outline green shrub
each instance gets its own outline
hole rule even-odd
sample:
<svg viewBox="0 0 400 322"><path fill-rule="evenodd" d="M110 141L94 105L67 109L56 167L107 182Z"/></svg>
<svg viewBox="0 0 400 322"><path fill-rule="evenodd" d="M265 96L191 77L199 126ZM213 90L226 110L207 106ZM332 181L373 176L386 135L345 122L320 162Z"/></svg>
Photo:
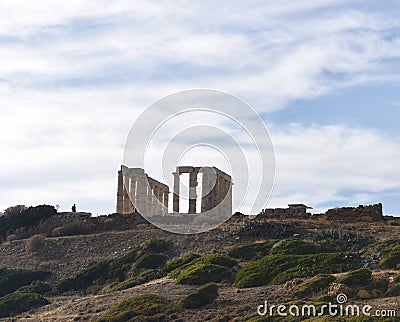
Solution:
<svg viewBox="0 0 400 322"><path fill-rule="evenodd" d="M286 239L278 242L274 244L270 251L270 255L302 255L322 253L327 252L327 249L324 248L317 244L312 243L297 239Z"/></svg>
<svg viewBox="0 0 400 322"><path fill-rule="evenodd" d="M381 258L380 265L381 267L391 269L395 269L400 263L400 238L394 238L390 239L370 245L362 250L363 256L369 257L370 256L376 256Z"/></svg>
<svg viewBox="0 0 400 322"><path fill-rule="evenodd" d="M126 272L131 269L132 266L135 261L138 257L139 255L140 247L137 247L123 256L108 261L108 267L104 273L106 279L107 278L116 278L120 280L123 280Z"/></svg>
<svg viewBox="0 0 400 322"><path fill-rule="evenodd" d="M17 269L0 269L0 296L8 294L16 290L21 287L29 284L36 280L42 280L48 277L50 274L49 272L29 270Z"/></svg>
<svg viewBox="0 0 400 322"><path fill-rule="evenodd" d="M211 264L217 265L225 267L232 267L236 265L237 261L233 259L226 255L220 254L208 254L202 256L194 261L194 263Z"/></svg>
<svg viewBox="0 0 400 322"><path fill-rule="evenodd" d="M268 254L275 255L299 255L314 254L318 253L331 252L327 247L323 247L317 244L297 239L285 239L280 241L273 240L269 240L262 242L258 242L250 244L233 247L228 253L228 255L234 258L239 258L245 260L250 260L259 258L267 256Z"/></svg>
<svg viewBox="0 0 400 322"><path fill-rule="evenodd" d="M153 269L162 267L166 263L168 256L164 254L160 253L151 253L143 255L136 260L135 265L136 268L149 268Z"/></svg>
<svg viewBox="0 0 400 322"><path fill-rule="evenodd" d="M219 282L225 279L230 279L232 276L232 267L237 264L235 260L225 255L219 254L209 254L200 257L174 270L170 274L171 277L176 279L178 283L199 285L211 282Z"/></svg>
<svg viewBox="0 0 400 322"><path fill-rule="evenodd" d="M182 256L178 258L173 259L167 262L163 269L162 268L162 273L166 274L178 268L180 268L190 263L194 260L200 257L200 255L192 253L188 253L188 254Z"/></svg>
<svg viewBox="0 0 400 322"><path fill-rule="evenodd" d="M295 287L292 292L293 297L302 298L317 293L327 288L328 288L329 284L335 280L335 279L334 275L320 274L306 280L300 284Z"/></svg>
<svg viewBox="0 0 400 322"><path fill-rule="evenodd" d="M298 255L276 255L263 258L250 263L244 266L237 274L235 280L235 286L241 288L252 287L273 284L280 284L297 277L310 277L319 274L328 274L346 271L353 269L360 265L359 261L348 258L345 253L322 253L320 254Z"/></svg>
<svg viewBox="0 0 400 322"><path fill-rule="evenodd" d="M272 247L276 242L275 240L267 240L269 241L259 242L253 243L234 247L227 252L230 257L237 258L244 260L251 260L263 257L268 255Z"/></svg>
<svg viewBox="0 0 400 322"><path fill-rule="evenodd" d="M213 283L209 283L204 285L199 288L194 292L185 297L180 301L179 306L186 309L190 309L197 308L203 305L211 303L214 299L218 297L218 288L217 284Z"/></svg>
<svg viewBox="0 0 400 322"><path fill-rule="evenodd" d="M393 280L394 282L400 284L400 274L399 274L395 276Z"/></svg>
<svg viewBox="0 0 400 322"><path fill-rule="evenodd" d="M400 246L400 238L391 238L393 239L388 239L384 241L380 241L368 246L363 249L362 250L363 253L369 256L374 255L384 254L390 251L393 247Z"/></svg>
<svg viewBox="0 0 400 322"><path fill-rule="evenodd" d="M152 269L149 269L142 272L138 275L116 284L107 290L100 293L107 293L111 292L118 291L136 286L147 282L153 279L157 278L158 274Z"/></svg>
<svg viewBox="0 0 400 322"><path fill-rule="evenodd" d="M171 249L171 244L169 241L157 239L153 239L146 243L145 247L144 247L147 252L160 253L164 253Z"/></svg>
<svg viewBox="0 0 400 322"><path fill-rule="evenodd" d="M371 277L372 273L369 269L363 268L350 272L339 278L338 278L336 282L339 283L344 284L350 287L359 286L363 286L367 284L371 281Z"/></svg>
<svg viewBox="0 0 400 322"><path fill-rule="evenodd" d="M170 243L162 240L151 240L149 242L137 247L125 255L118 258L106 261L103 261L85 270L74 277L65 280L58 284L57 289L61 292L65 292L71 290L85 290L90 286L94 284L103 285L110 280L115 280L122 282L125 278L125 274L133 268L136 261L136 269L144 268L148 266L162 266L165 262L167 257L163 254L153 254L156 252L167 251L170 247ZM137 270L136 273L140 273Z"/></svg>
<svg viewBox="0 0 400 322"><path fill-rule="evenodd" d="M207 265L209 264L221 266L230 268L237 264L237 262L233 259L226 255L220 254L208 254L197 258L185 264L178 267L170 273L171 278L176 278L180 273L182 271L186 269L191 266L200 264Z"/></svg>
<svg viewBox="0 0 400 322"><path fill-rule="evenodd" d="M207 264L198 263L191 265L180 271L176 278L177 282L180 284L185 284L200 285L205 284L211 282L220 282L225 279L230 279L232 274L230 269L226 267L212 264Z"/></svg>
<svg viewBox="0 0 400 322"><path fill-rule="evenodd" d="M380 261L380 265L384 268L395 269L399 264L400 266L400 246L395 246L388 249L386 249L384 253L383 251L383 256L384 258Z"/></svg>
<svg viewBox="0 0 400 322"><path fill-rule="evenodd" d="M35 281L30 284L22 287L18 289L19 292L30 293L37 293L42 295L50 291L51 289L50 285L44 282L40 281Z"/></svg>
<svg viewBox="0 0 400 322"><path fill-rule="evenodd" d="M152 294L142 294L129 299L122 302L113 307L96 321L101 322L114 322L137 321L158 321L160 314L165 314L169 313L173 310L168 307L169 302L164 298L158 295Z"/></svg>
<svg viewBox="0 0 400 322"><path fill-rule="evenodd" d="M49 303L49 301L41 295L36 293L28 293L17 291L10 294L0 297L0 317L5 317L14 315L31 309L34 307L45 305Z"/></svg>
<svg viewBox="0 0 400 322"><path fill-rule="evenodd" d="M43 219L49 218L57 213L56 209L52 206L46 205L41 205L39 206L26 208L25 206L17 206L8 208L5 212L4 216L0 217L0 235L5 238L7 231L13 231L19 228L29 226L35 226Z"/></svg>
<svg viewBox="0 0 400 322"><path fill-rule="evenodd" d="M148 255L156 253L164 253L170 249L171 245L168 241L154 239L136 248L127 254L123 256L109 261L109 268L107 276L109 278L117 278L120 280L124 279L125 274L140 257L144 258ZM165 263L165 260L162 261Z"/></svg>
<svg viewBox="0 0 400 322"><path fill-rule="evenodd" d="M59 283L57 286L58 291L65 292L71 290L85 290L94 283L93 282L102 278L107 278L107 274L109 269L109 262L104 261L87 269L80 273L74 278L69 278Z"/></svg>
<svg viewBox="0 0 400 322"><path fill-rule="evenodd" d="M15 205L17 206L12 206L7 208L4 212L4 217L8 218L20 215L22 212L27 210L28 208L24 205Z"/></svg>

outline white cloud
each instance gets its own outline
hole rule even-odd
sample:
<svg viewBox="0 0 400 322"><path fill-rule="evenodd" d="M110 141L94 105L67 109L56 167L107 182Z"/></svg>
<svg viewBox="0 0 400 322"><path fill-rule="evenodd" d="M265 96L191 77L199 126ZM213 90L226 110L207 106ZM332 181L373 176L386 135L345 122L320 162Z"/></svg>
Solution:
<svg viewBox="0 0 400 322"><path fill-rule="evenodd" d="M399 41L386 36L386 31L399 24L379 14L339 8L335 11L331 6L341 4L334 1L304 1L269 4L254 2L254 7L237 2L228 7L209 3L195 4L177 1L175 8L168 3L143 2L139 5L125 1L116 3L89 1L72 1L62 5L26 5L9 3L0 11L5 15L3 35L12 37L15 41L7 42L0 51L0 58L8 64L1 64L0 71L2 78L17 85L25 82L32 86L55 83L61 85L85 81L89 83L100 80L105 83L110 82L128 81L133 86L153 86L167 81L177 89L182 88L182 82L188 87L215 87L248 96L262 92L281 109L288 100L313 97L327 92L342 84L343 79L335 83L331 77L324 77L325 72L344 74L346 82L355 77L364 76L371 80L384 73L394 74L385 69L381 61L387 58L399 56ZM11 30L27 31L28 35L20 36ZM313 15L313 10L321 10L325 8L331 8ZM272 108L265 105L266 111Z"/></svg>
<svg viewBox="0 0 400 322"><path fill-rule="evenodd" d="M365 201L371 201L378 193L383 197L388 191L400 189L400 166L397 161L400 157L400 143L395 141L391 138L371 130L358 128L349 128L343 125L306 127L302 125L293 125L287 129L280 129L274 126L271 131L276 151L276 187L271 200L271 206L282 206L291 202L305 202L317 207L317 209L323 209L323 204L337 202L338 206L345 204L354 204Z"/></svg>
<svg viewBox="0 0 400 322"><path fill-rule="evenodd" d="M58 195L68 205L77 194L93 201L91 205L101 204L101 211L112 211L114 207L114 187L110 187L121 159L126 136L138 113L155 100L175 91L195 87L225 90L245 98L260 112L282 110L292 100L314 98L342 87L370 81L398 81L398 71L393 70L390 60L399 58L400 41L394 30L399 27L399 22L391 18L392 13L363 10L359 1L331 1L315 0L268 2L263 1L205 2L175 1L146 2L118 1L27 1L18 0L0 2L0 129L1 179L9 185L13 177L23 177L15 187L1 185L0 209L14 203L36 203L35 200L56 200ZM283 130L276 126L271 133L277 150L277 187L271 203L278 206L297 200L319 205L328 200L353 201L343 190L363 190L356 197L366 199L370 193L398 188L398 142L367 129L349 129L339 125L328 127L306 127L302 125ZM355 2L359 4L358 10L349 7Z"/></svg>
<svg viewBox="0 0 400 322"><path fill-rule="evenodd" d="M169 7L157 5L150 2L131 3L133 1L125 0L116 2L89 0L83 2L78 0L72 0L63 2L42 0L34 3L26 0L17 0L13 1L2 1L0 5L0 11L2 15L0 26L0 32L4 34L13 35L19 35L23 37L31 36L42 29L55 26L64 25L80 20L98 18L111 18L117 15L122 15L129 13L129 17L140 19L147 19L154 15L160 15L165 14Z"/></svg>

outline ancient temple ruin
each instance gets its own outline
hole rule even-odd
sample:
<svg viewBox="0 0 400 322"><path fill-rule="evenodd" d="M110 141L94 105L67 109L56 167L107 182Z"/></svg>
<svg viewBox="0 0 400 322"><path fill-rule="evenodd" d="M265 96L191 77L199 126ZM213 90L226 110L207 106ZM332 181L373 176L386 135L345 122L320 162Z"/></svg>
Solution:
<svg viewBox="0 0 400 322"><path fill-rule="evenodd" d="M231 176L215 167L204 167L178 166L173 174L174 178L173 209L174 214L182 213L180 207L180 200L182 197L180 193L180 174L189 173L189 201L188 214L196 214L198 195L200 195L201 206L200 204L201 214L212 214L219 215L232 214L232 187L233 185ZM129 214L137 212L154 215L168 215L168 209L169 187L166 185L148 176L142 168L129 168L122 165L118 175L117 207L116 212L122 214ZM201 178L201 189L198 188L198 181L199 175Z"/></svg>
<svg viewBox="0 0 400 322"><path fill-rule="evenodd" d="M169 187L166 185L148 176L142 168L129 168L123 165L118 173L117 207L116 212L122 214L131 214L140 210L145 213L151 213L159 215L165 215L168 211L168 205Z"/></svg>
<svg viewBox="0 0 400 322"><path fill-rule="evenodd" d="M180 176L184 173L189 173L189 205L188 214L196 214L198 191L198 177L200 174L202 178L201 201L201 213L214 212L217 214L232 214L232 180L231 176L215 167L203 167L179 166L173 174L174 176L173 213L180 213Z"/></svg>

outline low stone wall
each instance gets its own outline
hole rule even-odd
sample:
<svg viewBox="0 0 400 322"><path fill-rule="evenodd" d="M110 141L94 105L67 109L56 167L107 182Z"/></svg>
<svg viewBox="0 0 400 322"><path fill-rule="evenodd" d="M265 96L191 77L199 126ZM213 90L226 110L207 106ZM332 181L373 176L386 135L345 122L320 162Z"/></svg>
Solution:
<svg viewBox="0 0 400 322"><path fill-rule="evenodd" d="M264 219L273 218L277 219L304 218L323 219L333 221L337 221L337 220L349 222L361 221L376 222L380 222L385 220L383 215L382 204L378 203L379 204L367 205L360 205L357 207L344 207L329 209L325 214L313 214L307 213L305 209L299 208L277 208L273 209L271 208L263 209L257 217L259 219Z"/></svg>
<svg viewBox="0 0 400 322"><path fill-rule="evenodd" d="M307 218L311 217L311 214L306 212L305 209L299 208L265 208L267 209L263 209L257 217L260 218L283 218L281 219L288 218Z"/></svg>
<svg viewBox="0 0 400 322"><path fill-rule="evenodd" d="M325 219L335 221L335 220L350 221L350 222L355 221L371 221L369 222L383 221L384 219L382 209L382 203L371 205L360 205L357 207L346 207L330 209L325 213Z"/></svg>

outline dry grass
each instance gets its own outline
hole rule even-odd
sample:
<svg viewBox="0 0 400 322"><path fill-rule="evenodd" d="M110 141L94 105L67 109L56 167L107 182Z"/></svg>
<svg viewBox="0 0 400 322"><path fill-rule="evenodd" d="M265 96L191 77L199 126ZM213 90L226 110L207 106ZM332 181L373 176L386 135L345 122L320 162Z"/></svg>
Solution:
<svg viewBox="0 0 400 322"><path fill-rule="evenodd" d="M45 245L45 236L42 234L37 234L32 236L27 240L25 248L27 252L32 253L39 252Z"/></svg>
<svg viewBox="0 0 400 322"><path fill-rule="evenodd" d="M92 264L101 260L114 258L125 254L140 243L156 238L168 240L172 242L177 255L191 252L202 254L212 253L216 250L222 252L235 246L259 241L261 237L250 237L234 234L243 223L239 222L210 232L196 235L178 235L151 228L147 224L140 229L120 231L110 231L97 234L46 238L42 235L35 235L25 240L11 240L0 244L3 267L34 269L42 268L54 272L48 283L53 284L67 277L75 275ZM155 293L165 297L172 302L176 302L192 292L198 287L178 284L167 277L138 286L104 295L84 295L75 294L64 296L49 296L51 304L16 317L16 321L77 321L81 320L94 321L114 305L132 296L147 293ZM196 310L186 310L176 313L176 319L199 321L207 319L214 321L223 318L229 320L255 313L258 305L268 299L275 304L284 304L288 296L288 291L279 286L267 286L238 290L228 284L222 283L219 287L219 296L214 302ZM381 223L348 223L339 225L342 231L364 236L371 235L378 239L383 239L400 236L400 227ZM338 229L337 225L319 220L289 220L275 220L281 223L296 223L302 238L308 238L323 230ZM368 304L379 309L400 307L400 297L369 300ZM10 321L5 319L0 321Z"/></svg>

